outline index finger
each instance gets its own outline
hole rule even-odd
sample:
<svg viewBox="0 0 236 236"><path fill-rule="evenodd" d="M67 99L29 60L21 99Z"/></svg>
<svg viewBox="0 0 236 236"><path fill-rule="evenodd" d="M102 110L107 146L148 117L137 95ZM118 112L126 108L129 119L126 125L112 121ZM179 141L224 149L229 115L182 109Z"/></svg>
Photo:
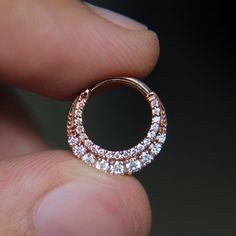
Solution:
<svg viewBox="0 0 236 236"><path fill-rule="evenodd" d="M96 12L86 5L77 1L36 1L29 2L20 1L14 2L3 0L0 4L0 33L1 37L0 44L0 82L15 86L51 97L58 98L67 98L72 96L84 87L96 81L113 76L124 76L143 77L149 73L155 65L159 52L158 40L156 34L142 26L136 26L126 23L129 20L122 20L122 24L119 24L119 17L113 18L116 22L107 19L107 14L101 15L103 11Z"/></svg>

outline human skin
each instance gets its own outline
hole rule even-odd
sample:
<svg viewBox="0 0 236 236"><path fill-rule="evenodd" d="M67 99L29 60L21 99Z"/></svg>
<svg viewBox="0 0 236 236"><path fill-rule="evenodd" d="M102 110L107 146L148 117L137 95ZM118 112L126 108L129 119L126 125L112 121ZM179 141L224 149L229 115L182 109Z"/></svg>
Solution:
<svg viewBox="0 0 236 236"><path fill-rule="evenodd" d="M118 236L149 235L151 220L151 211L146 193L140 183L133 177L116 176L105 174L87 166L73 158L72 154L61 150L47 150L47 146L35 130L24 112L16 100L8 91L5 86L0 86L0 224L0 236L18 235L69 236L79 235L84 236L100 236L109 235ZM73 0L39 0L35 1L23 0L0 0L0 83L17 87L49 97L57 99L71 99L83 88L93 83L112 76L126 76L142 78L149 74L155 65L159 54L159 44L156 34L143 25L114 13Z"/></svg>

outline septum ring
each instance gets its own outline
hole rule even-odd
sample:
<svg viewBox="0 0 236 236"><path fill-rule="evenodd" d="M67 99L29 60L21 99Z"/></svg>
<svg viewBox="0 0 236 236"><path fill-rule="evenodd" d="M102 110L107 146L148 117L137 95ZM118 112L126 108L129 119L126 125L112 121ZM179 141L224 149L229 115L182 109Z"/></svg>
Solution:
<svg viewBox="0 0 236 236"><path fill-rule="evenodd" d="M167 125L167 121L164 107L155 92L154 92L145 84L141 81L133 78L122 77L120 78L113 78L102 81L88 88L83 90L73 103L68 115L67 126L67 130L68 142L71 147L74 156L89 165L94 167L99 170L109 173L119 175L129 175L140 170L151 162L159 154L166 139ZM85 106L88 101L90 96L94 94L99 89L106 85L115 83L116 84L127 84L138 90L148 101L152 112L152 119L149 130L143 140L133 147L126 150L116 151L108 150L94 143L88 136L83 125L83 111Z"/></svg>

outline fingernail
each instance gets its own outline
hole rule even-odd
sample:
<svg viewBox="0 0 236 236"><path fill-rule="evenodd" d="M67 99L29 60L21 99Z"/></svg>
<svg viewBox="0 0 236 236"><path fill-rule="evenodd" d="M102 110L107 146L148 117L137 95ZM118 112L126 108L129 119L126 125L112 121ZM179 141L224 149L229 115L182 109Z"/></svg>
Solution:
<svg viewBox="0 0 236 236"><path fill-rule="evenodd" d="M129 215L129 211L116 191L105 187L100 184L84 181L77 182L68 183L53 190L45 196L35 211L34 219L37 235L42 236L70 236L75 235L90 236L94 235L99 236L109 235L118 236L126 236L135 235L135 224Z"/></svg>
<svg viewBox="0 0 236 236"><path fill-rule="evenodd" d="M145 30L148 28L145 25L137 21L123 15L112 11L101 7L95 6L89 3L85 2L84 2L88 7L96 13L104 18L109 21L122 27L133 30Z"/></svg>

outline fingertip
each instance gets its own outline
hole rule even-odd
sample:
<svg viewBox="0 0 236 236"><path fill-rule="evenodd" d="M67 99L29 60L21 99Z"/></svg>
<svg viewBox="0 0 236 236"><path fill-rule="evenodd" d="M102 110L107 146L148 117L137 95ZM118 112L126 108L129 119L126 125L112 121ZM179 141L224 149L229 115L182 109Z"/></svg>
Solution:
<svg viewBox="0 0 236 236"><path fill-rule="evenodd" d="M77 160L66 158L69 154L60 152L56 155L63 156L57 158L67 160L60 163L58 167L63 179L67 179L66 184L63 180L60 185L46 193L37 203L34 208L34 218L35 226L38 235L48 236L55 235L59 236L78 235L91 235L102 236L106 235L121 236L126 236L134 235L145 236L149 234L151 221L151 212L149 202L145 191L139 182L135 178L128 176L117 176L101 172L84 164Z"/></svg>
<svg viewBox="0 0 236 236"><path fill-rule="evenodd" d="M24 16L17 13L17 5L14 9L8 7L1 13L8 16L9 12L15 17L11 20L1 23L5 26L0 28L0 32L3 36L0 43L1 52L0 59L0 71L1 75L0 80L4 83L42 94L50 97L62 99L69 98L85 87L93 83L107 78L113 76L125 76L142 78L149 74L155 65L159 54L159 46L157 37L155 33L129 19L125 18L121 18L116 15L110 18L111 14L106 11L106 17L102 17L80 2L74 1L70 1L48 2L42 1L39 3L32 3L26 6L27 12ZM114 21L120 21L116 25ZM20 7L23 7L23 2Z"/></svg>

